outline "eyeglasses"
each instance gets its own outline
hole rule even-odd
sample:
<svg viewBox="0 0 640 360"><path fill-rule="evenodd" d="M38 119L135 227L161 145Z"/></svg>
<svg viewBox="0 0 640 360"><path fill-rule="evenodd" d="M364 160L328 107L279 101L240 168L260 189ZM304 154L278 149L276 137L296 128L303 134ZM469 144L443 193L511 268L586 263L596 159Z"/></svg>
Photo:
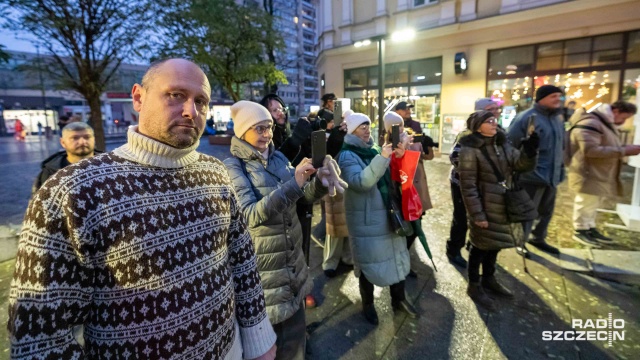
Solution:
<svg viewBox="0 0 640 360"><path fill-rule="evenodd" d="M270 111L275 112L286 113L287 109L286 108L278 107L279 108L275 108Z"/></svg>
<svg viewBox="0 0 640 360"><path fill-rule="evenodd" d="M257 133L257 134L261 135L267 131L272 132L273 130L271 125L259 125L252 127Z"/></svg>
<svg viewBox="0 0 640 360"><path fill-rule="evenodd" d="M494 118L491 118L486 120L482 123L495 124L497 123L497 120Z"/></svg>

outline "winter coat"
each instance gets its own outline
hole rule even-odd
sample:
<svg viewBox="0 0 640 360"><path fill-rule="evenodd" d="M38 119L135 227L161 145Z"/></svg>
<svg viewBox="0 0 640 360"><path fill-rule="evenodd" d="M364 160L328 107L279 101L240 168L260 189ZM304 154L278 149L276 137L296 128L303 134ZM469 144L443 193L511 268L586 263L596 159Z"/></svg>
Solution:
<svg viewBox="0 0 640 360"><path fill-rule="evenodd" d="M295 170L283 154L270 145L268 160L264 160L261 154L246 142L234 136L231 142L231 157L224 161L232 181L255 248L258 268L262 282L269 318L274 325L289 318L298 310L303 299L311 290L312 284L308 276L308 269L302 249L302 229L296 213L296 201L303 197L310 203L326 194L326 190L318 180L309 181L301 190L294 178Z"/></svg>
<svg viewBox="0 0 640 360"><path fill-rule="evenodd" d="M519 114L510 126L508 132L508 136L512 144L516 149L520 148L521 140L526 137L529 117L535 114L535 130L538 134L540 138L540 142L538 160L534 171L525 173L520 176L520 182L540 186L550 186L555 187L564 180L565 172L563 161L564 122L561 109L550 110L536 103L533 107Z"/></svg>
<svg viewBox="0 0 640 360"><path fill-rule="evenodd" d="M613 122L613 114L609 105L603 104L591 113L581 113L571 119L573 125L587 126L595 129L575 128L571 130L570 139L571 150L573 154L568 170L568 183L571 190L578 193L583 193L600 196L622 196L623 192L622 182L619 177L625 152L624 147L620 139L618 131ZM596 115L600 115L601 119Z"/></svg>
<svg viewBox="0 0 640 360"><path fill-rule="evenodd" d="M378 180L383 176L391 161L380 155L375 156L368 165L354 152L343 149L338 156L338 162L342 172L341 177L347 182L349 187L344 194L346 216L356 276L363 273L370 282L378 286L388 286L404 280L409 271L409 255L406 244L406 239L397 235L391 231L388 216L388 212L377 185ZM353 146L370 147L374 144L372 138L367 144L353 134L347 134L344 142Z"/></svg>
<svg viewBox="0 0 640 360"><path fill-rule="evenodd" d="M67 160L67 155L66 150L62 150L55 153L41 162L41 170L34 182L32 186L32 194L39 190L39 188L43 185L45 181L59 170L71 164ZM101 151L93 150L95 155L102 153Z"/></svg>
<svg viewBox="0 0 640 360"><path fill-rule="evenodd" d="M336 195L332 197L328 195L324 195L323 199L325 203L326 227L326 234L336 238L343 238L349 236L347 225L346 214L344 202L344 196L337 192Z"/></svg>
<svg viewBox="0 0 640 360"><path fill-rule="evenodd" d="M505 187L498 183L498 178L482 152L480 147L486 147L490 157L505 177L508 187L512 182L512 170L519 172L529 171L535 167L536 159L527 157L524 152L519 152L507 141L504 133L499 131L494 137L484 137L475 132L462 136L459 141L461 147L459 155L459 163L457 168L460 178L460 185L464 203L468 214L471 244L483 250L497 250L515 246L514 227L521 224L511 224L507 218L504 197ZM474 222L488 221L489 227L484 229L479 227ZM497 146L499 156L496 151Z"/></svg>
<svg viewBox="0 0 640 360"><path fill-rule="evenodd" d="M429 160L433 159L434 155L433 150L430 150L427 155L423 150L422 143L415 143L410 145L409 150L419 151L421 154L416 171L414 178L414 185L420 197L422 205L423 211L426 211L433 208L430 198L426 174L424 166L424 160Z"/></svg>

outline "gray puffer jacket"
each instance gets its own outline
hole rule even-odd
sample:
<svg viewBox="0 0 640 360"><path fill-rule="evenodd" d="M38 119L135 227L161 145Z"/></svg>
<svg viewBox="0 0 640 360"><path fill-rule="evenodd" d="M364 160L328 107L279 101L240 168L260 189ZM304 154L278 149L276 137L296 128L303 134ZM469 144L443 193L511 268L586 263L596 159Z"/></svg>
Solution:
<svg viewBox="0 0 640 360"><path fill-rule="evenodd" d="M409 255L406 244L406 239L395 234L391 230L388 218L388 212L377 185L378 180L382 177L389 166L390 160L378 155L374 157L368 166L356 153L343 149L338 156L338 162L342 172L341 176L349 185L344 194L347 225L353 257L356 277L362 272L370 282L378 286L388 286L404 280L409 271ZM352 134L347 134L344 142L355 146L370 147L374 144L371 138L368 144Z"/></svg>
<svg viewBox="0 0 640 360"><path fill-rule="evenodd" d="M231 153L234 157L229 158L224 161L232 181L255 248L259 273L261 277L269 319L273 325L288 319L298 310L303 299L311 290L312 282L308 277L308 269L302 250L302 230L296 212L296 201L303 197L310 202L321 198L327 191L318 180L311 180L301 190L294 178L295 170L281 152L275 150L270 143L268 160L264 160L261 154L246 142L234 136L231 143Z"/></svg>
<svg viewBox="0 0 640 360"><path fill-rule="evenodd" d="M457 168L460 178L461 191L468 215L470 231L470 241L476 247L483 250L497 250L515 246L514 237L514 227L521 224L511 224L507 218L504 198L505 188L498 182L498 178L480 148L485 147L494 164L499 168L506 180L508 187L512 182L512 170L519 172L529 171L536 166L536 158L528 158L524 152L519 152L507 141L504 133L499 131L494 137L484 137L477 133L472 133L462 136L459 141L461 147L459 157L459 164ZM484 229L475 225L475 221L488 221L489 227Z"/></svg>

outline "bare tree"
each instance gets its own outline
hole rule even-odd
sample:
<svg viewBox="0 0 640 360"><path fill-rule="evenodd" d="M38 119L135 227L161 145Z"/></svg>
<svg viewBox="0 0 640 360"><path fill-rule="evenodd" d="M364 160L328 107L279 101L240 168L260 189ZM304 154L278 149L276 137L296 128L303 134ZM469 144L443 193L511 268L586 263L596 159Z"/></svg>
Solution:
<svg viewBox="0 0 640 360"><path fill-rule="evenodd" d="M37 44L45 49L51 60L41 62L41 70L49 75L60 89L72 89L85 97L90 109L90 122L95 132L97 149L105 150L103 122L100 97L124 60L139 57L144 53L145 47L140 45L145 39L144 35L153 15L151 4L144 0L134 2L127 0L0 0L0 4L7 5L13 15L4 25L10 30L27 32L33 35Z"/></svg>

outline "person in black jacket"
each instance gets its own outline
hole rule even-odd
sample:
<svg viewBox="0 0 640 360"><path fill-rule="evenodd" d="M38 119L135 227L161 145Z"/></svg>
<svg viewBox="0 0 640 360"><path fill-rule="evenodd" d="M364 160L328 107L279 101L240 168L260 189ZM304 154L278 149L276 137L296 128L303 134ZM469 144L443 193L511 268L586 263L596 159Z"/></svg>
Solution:
<svg viewBox="0 0 640 360"><path fill-rule="evenodd" d="M45 159L41 164L41 170L32 187L32 193L35 193L43 184L46 180L59 170L69 165L77 162L83 159L94 156L95 150L95 141L93 129L87 124L83 122L73 122L63 127L60 143L64 150L58 152Z"/></svg>
<svg viewBox="0 0 640 360"><path fill-rule="evenodd" d="M295 162L300 152L302 144L309 139L312 131L311 125L305 118L301 118L297 123L292 132L290 123L288 117L288 112L284 102L277 94L268 94L261 99L260 104L266 108L271 114L274 123L272 140L274 144L275 149L283 153L287 159L291 162L294 167L300 162Z"/></svg>

